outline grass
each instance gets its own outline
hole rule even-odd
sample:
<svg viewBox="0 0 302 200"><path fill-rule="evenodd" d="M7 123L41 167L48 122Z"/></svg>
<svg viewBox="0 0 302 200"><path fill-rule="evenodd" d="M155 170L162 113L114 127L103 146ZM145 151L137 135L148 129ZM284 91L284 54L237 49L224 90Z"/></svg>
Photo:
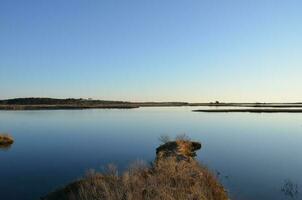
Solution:
<svg viewBox="0 0 302 200"><path fill-rule="evenodd" d="M211 171L194 159L191 155L195 155L191 152L201 148L196 148L193 142L185 140L177 140L161 145L157 150L157 158L159 154L167 156L158 158L152 163L148 165L141 161L136 162L129 167L126 171L120 174L114 165L109 165L106 171L102 173L93 171L89 172L81 179L72 183L61 189L52 193L41 199L48 200L136 200L228 200L227 194L222 186L217 180ZM191 159L178 159L178 155L183 154L184 157L188 157ZM171 144L177 144L172 152ZM164 151L169 151L169 154L161 153Z"/></svg>
<svg viewBox="0 0 302 200"><path fill-rule="evenodd" d="M227 195L223 188L218 182L216 178L208 169L197 162L178 161L176 158L170 158L158 163L156 166L148 166L143 163L135 163L120 176L118 172L114 166L109 166L107 172L101 173L90 171L84 178L69 185L62 190L53 193L46 197L47 200L66 200L92 200L96 199L113 200L228 200Z"/></svg>

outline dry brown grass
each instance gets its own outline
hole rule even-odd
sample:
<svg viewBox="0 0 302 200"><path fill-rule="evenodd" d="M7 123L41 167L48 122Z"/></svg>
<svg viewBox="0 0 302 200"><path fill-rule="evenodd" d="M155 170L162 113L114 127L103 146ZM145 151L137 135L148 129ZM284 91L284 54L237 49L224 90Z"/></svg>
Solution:
<svg viewBox="0 0 302 200"><path fill-rule="evenodd" d="M222 186L215 177L209 170L194 159L195 151L201 148L201 144L197 142L193 142L184 138L179 138L175 141L170 141L157 148L157 157L154 163L148 166L143 162L139 161L131 165L123 174L119 175L115 166L109 165L104 173L100 173L93 171L89 171L84 178L69 185L62 189L48 195L42 199L49 200L228 200L227 194Z"/></svg>
<svg viewBox="0 0 302 200"><path fill-rule="evenodd" d="M13 137L7 134L0 134L0 145L11 145L14 141Z"/></svg>
<svg viewBox="0 0 302 200"><path fill-rule="evenodd" d="M201 148L201 144L198 142L191 141L186 135L179 135L181 136L177 136L176 140L172 141L170 140L161 145L156 149L157 159L155 160L160 160L165 159L171 157L175 157L179 159L177 160L183 160L183 159L187 160L191 160L196 156L196 152L195 151L199 150Z"/></svg>
<svg viewBox="0 0 302 200"><path fill-rule="evenodd" d="M227 195L223 188L218 182L214 175L205 167L201 165L196 161L192 161L188 162L184 160L180 161L173 157L157 162L156 166L151 167L141 162L138 162L134 164L119 177L118 172L114 166L110 165L105 173L101 173L90 171L83 179L73 183L62 190L56 192L51 194L44 199L51 200L58 199L71 200L228 200Z"/></svg>

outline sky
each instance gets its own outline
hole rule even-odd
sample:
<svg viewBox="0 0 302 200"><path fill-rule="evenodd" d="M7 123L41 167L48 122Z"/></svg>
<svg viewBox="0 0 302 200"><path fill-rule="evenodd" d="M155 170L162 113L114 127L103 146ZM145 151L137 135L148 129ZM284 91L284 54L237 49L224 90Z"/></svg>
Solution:
<svg viewBox="0 0 302 200"><path fill-rule="evenodd" d="M90 98L97 99L137 101L176 101L199 102L219 101L224 102L302 102L302 0L296 0L94 0L0 0L0 99L20 97Z"/></svg>

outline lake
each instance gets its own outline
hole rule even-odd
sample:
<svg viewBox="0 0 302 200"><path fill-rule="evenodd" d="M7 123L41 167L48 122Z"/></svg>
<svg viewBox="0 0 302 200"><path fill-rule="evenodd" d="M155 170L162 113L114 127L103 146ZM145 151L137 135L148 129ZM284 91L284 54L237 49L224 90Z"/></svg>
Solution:
<svg viewBox="0 0 302 200"><path fill-rule="evenodd" d="M203 146L196 158L218 174L220 180L229 192L232 200L265 200L302 199L302 138L302 114L296 113L199 113L190 111L201 107L169 107L167 108L145 108L120 110L116 109L66 110L24 111L0 111L0 132L10 133L15 139L15 143L8 149L0 149L0 186L1 200L34 200L57 188L81 177L89 168L100 170L107 164L114 163L123 171L132 161L139 160L152 161L155 157L155 149L161 142L157 139L162 135L168 135L173 138L177 135L185 133L194 140L200 141Z"/></svg>

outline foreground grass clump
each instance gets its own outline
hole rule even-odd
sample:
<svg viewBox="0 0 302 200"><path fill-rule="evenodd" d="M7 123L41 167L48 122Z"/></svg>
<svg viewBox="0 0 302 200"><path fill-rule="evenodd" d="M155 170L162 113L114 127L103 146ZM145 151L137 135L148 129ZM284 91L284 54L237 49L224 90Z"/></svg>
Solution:
<svg viewBox="0 0 302 200"><path fill-rule="evenodd" d="M110 165L105 173L99 173L92 171L87 174L84 178L69 185L62 189L48 195L41 199L50 200L139 200L227 200L228 198L224 189L219 183L213 174L207 168L203 166L194 159L195 151L201 147L200 143L182 140L168 142L157 148L157 159L149 166L142 162L138 162L129 167L122 175L119 175L115 167Z"/></svg>
<svg viewBox="0 0 302 200"><path fill-rule="evenodd" d="M13 137L7 134L0 134L0 145L10 145L14 143L14 139L12 138Z"/></svg>

